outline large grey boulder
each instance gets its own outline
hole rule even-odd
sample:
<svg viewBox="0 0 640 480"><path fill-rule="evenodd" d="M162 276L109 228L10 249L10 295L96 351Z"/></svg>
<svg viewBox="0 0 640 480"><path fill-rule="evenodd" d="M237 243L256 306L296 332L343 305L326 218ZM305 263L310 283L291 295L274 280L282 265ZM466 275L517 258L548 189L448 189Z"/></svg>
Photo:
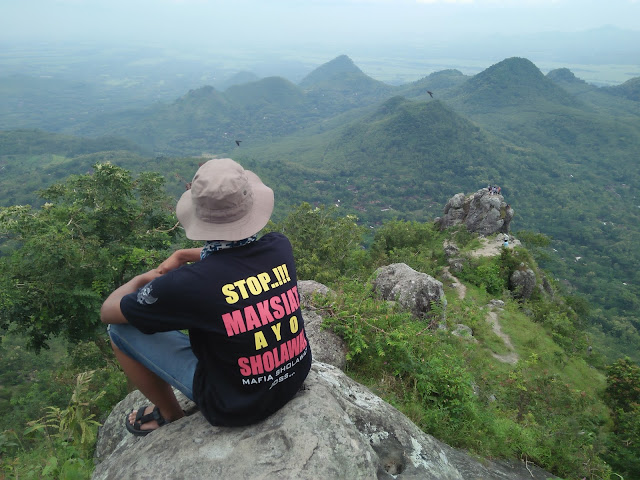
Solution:
<svg viewBox="0 0 640 480"><path fill-rule="evenodd" d="M312 351L313 359L321 362L330 364L344 370L346 363L347 346L343 339L323 325L324 320L321 314L317 311L313 301L316 294L327 296L336 295L327 286L315 281L298 281L298 290L301 301L302 313L305 323L305 330L311 346L312 344Z"/></svg>
<svg viewBox="0 0 640 480"><path fill-rule="evenodd" d="M346 362L347 346L343 339L332 331L323 326L323 317L316 312L308 309L303 309L302 313L305 324L305 329L309 343L312 347L312 355L313 359L323 363L327 363L341 369L345 368Z"/></svg>
<svg viewBox="0 0 640 480"><path fill-rule="evenodd" d="M333 291L325 285L313 280L299 280L297 284L299 296L300 296L301 306L304 308L315 308L313 300L315 295L328 296L336 295Z"/></svg>
<svg viewBox="0 0 640 480"><path fill-rule="evenodd" d="M457 225L464 224L470 232L474 232L483 235L491 235L497 233L509 233L510 223L514 215L514 211L504 200L502 195L491 195L486 187L467 197L460 193L454 195L445 206L443 217L436 218L436 222L441 230Z"/></svg>
<svg viewBox="0 0 640 480"><path fill-rule="evenodd" d="M479 459L449 446L424 433L404 415L333 366L315 362L303 388L285 407L260 423L246 427L213 427L198 412L163 427L145 437L135 437L127 432L123 424L125 413L138 406L139 394L132 393L116 406L100 434L99 444L110 448L100 448L93 480L121 479L180 480L226 479L231 480L259 479L312 480L320 479L345 480L407 479L424 480L523 480L557 478L532 465L526 465L518 461L502 462ZM110 442L102 441L106 435L112 437Z"/></svg>
<svg viewBox="0 0 640 480"><path fill-rule="evenodd" d="M469 209L464 207L469 203L463 193L458 193L449 200L445 206L444 211L445 217L451 225L455 225L461 223L463 223Z"/></svg>
<svg viewBox="0 0 640 480"><path fill-rule="evenodd" d="M528 299L530 298L536 286L536 276L532 269L528 268L521 264L521 267L513 272L510 278L510 289L513 293L515 298Z"/></svg>
<svg viewBox="0 0 640 480"><path fill-rule="evenodd" d="M410 311L415 316L419 318L425 317L432 307L431 303L436 302L444 309L447 304L442 283L427 274L416 271L404 263L396 263L376 269L373 285L375 292L384 300L396 301L400 305Z"/></svg>

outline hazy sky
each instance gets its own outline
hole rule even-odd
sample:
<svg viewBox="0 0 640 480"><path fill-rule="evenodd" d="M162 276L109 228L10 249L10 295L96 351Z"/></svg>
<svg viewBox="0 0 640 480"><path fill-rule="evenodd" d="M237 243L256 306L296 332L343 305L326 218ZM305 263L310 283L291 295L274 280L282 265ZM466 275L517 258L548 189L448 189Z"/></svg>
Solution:
<svg viewBox="0 0 640 480"><path fill-rule="evenodd" d="M250 70L262 76L278 75L297 80L304 72L293 64L299 61L308 71L342 54L349 55L366 73L380 80L401 83L447 68L454 68L471 75L505 58L518 56L530 59L546 72L554 68L569 67L583 80L603 84L617 84L640 75L640 0L0 0L0 76L4 59L15 70L56 64L70 62L69 47L98 45L106 55L105 44L114 52L137 52L140 64L161 58L203 65L208 63L239 70ZM578 33L613 26L624 31L603 30L599 35ZM24 43L33 44L23 61L19 56Z"/></svg>
<svg viewBox="0 0 640 480"><path fill-rule="evenodd" d="M0 41L14 43L24 40L142 42L169 46L173 43L187 46L205 43L224 46L253 44L263 46L302 42L324 42L328 44L395 43L418 41L423 39L457 37L472 33L507 34L549 31L579 31L610 25L625 29L640 30L640 0L0 0Z"/></svg>

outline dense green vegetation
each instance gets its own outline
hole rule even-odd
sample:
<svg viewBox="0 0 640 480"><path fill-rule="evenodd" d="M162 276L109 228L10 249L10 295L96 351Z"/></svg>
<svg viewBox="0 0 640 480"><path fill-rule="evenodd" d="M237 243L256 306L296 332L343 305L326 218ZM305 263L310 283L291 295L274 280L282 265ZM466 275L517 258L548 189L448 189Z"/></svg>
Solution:
<svg viewBox="0 0 640 480"><path fill-rule="evenodd" d="M284 231L293 242L301 279L319 279L338 294L315 299L329 326L346 339L349 347L347 372L403 411L426 431L451 444L485 456L526 459L566 478L613 478L613 472L631 478L639 472L634 452L639 442L637 384L640 368L624 358L605 370L604 358L586 348L580 302L565 297L557 284L551 294L538 291L529 299L518 301L507 280L522 263L535 270L540 282L544 275L527 249L505 250L500 256L466 262L460 277L469 290L464 299L447 285L447 310L433 310L438 319L445 313L447 330L433 328L437 322L417 318L374 297L369 281L378 266L400 262L441 279L447 262L442 247L445 238L456 243L463 253L476 245L475 236L460 228L439 232L431 222L387 221L377 230L369 248L363 249L367 229L356 224L354 216L342 216L338 207L314 207L304 203L266 229ZM41 192L47 202L40 208L9 206L0 209L0 226L7 255L0 257L2 322L0 407L3 413L0 453L3 472L17 478L87 478L92 468L91 455L97 425L124 393L124 380L114 367L98 318L99 301L116 284L160 261L172 247L188 244L176 228L159 176L145 173L133 178L127 171L109 164L97 164L91 174L74 176ZM506 302L499 318L520 359L514 366L497 360L491 355L506 350L486 320L488 300L496 298ZM472 328L476 342L449 333L460 322ZM529 233L523 237L537 250L547 249L544 237ZM50 347L38 357L20 348L24 337L35 348Z"/></svg>
<svg viewBox="0 0 640 480"><path fill-rule="evenodd" d="M231 155L259 173L275 187L281 205L275 214L281 218L289 207L303 202L340 205L364 226L375 227L392 218L427 221L439 215L446 200L459 191L472 192L489 183L498 183L517 214L513 227L542 232L553 240L553 250L540 262L577 294L585 294L591 303L589 328L593 342L613 361L621 352L639 361L640 281L637 266L640 262L637 192L640 181L634 155L640 148L640 108L634 96L637 81L606 89L587 85L565 69L551 72L545 77L529 60L512 57L470 78L454 70L435 73L411 84L391 88L368 77L343 55L312 72L297 85L276 76L233 87L222 93L209 86L193 90L174 102L77 122L69 131L93 135L118 134L157 152L155 157L142 157L135 146L110 138L85 141L33 131L4 132L0 140L0 205L34 203L33 192L71 173L84 173L97 161L111 160L135 172L155 170L165 175L172 195L178 196L200 159L173 158L165 153Z"/></svg>
<svg viewBox="0 0 640 480"><path fill-rule="evenodd" d="M8 329L11 325L30 338L29 345L37 351L47 346L50 336L59 336L72 343L95 339L95 318L105 296L143 266L155 266L164 255L178 231L174 216L168 212L173 204L164 193L162 177L146 173L133 180L128 172L109 163L95 165L92 175L75 176L40 193L46 202L38 211L29 206L12 206L0 210L0 233L6 240L2 247L6 252L1 265L0 328Z"/></svg>
<svg viewBox="0 0 640 480"><path fill-rule="evenodd" d="M446 200L459 191L472 192L489 183L501 184L506 201L516 209L515 228L539 231L552 238L553 248L541 262L575 293L587 295L591 305L590 335L611 360L623 352L637 361L640 342L638 308L640 285L637 266L640 262L639 237L640 212L637 197L640 180L634 154L640 149L640 106L595 87L587 87L556 72L547 79L526 59L507 59L474 77L442 91L440 100L422 101L424 90L413 102L396 96L372 111L363 111L359 117L330 131L289 137L278 144L244 150L239 158L255 159L256 169L260 169L258 159L283 163L263 163L265 169L287 168L293 162L316 170L316 180L305 184L303 193L295 197L299 202L316 197L319 189L333 202L352 210L365 225L373 225L395 213L396 218L425 221L439 215ZM414 87L405 89L407 97L419 94ZM287 182L294 194L295 177Z"/></svg>
<svg viewBox="0 0 640 480"><path fill-rule="evenodd" d="M143 173L134 179L128 171L109 163L95 164L91 174L73 176L40 192L45 203L39 208L18 205L0 209L0 236L3 240L0 261L0 374L0 410L2 414L0 445L4 471L18 478L84 478L93 470L92 455L98 423L126 391L124 378L116 366L99 318L99 309L106 295L135 273L158 263L165 258L179 232L172 209L173 205L164 192L164 180L156 174Z"/></svg>
<svg viewBox="0 0 640 480"><path fill-rule="evenodd" d="M351 343L349 373L373 388L428 431L449 442L485 455L521 456L569 478L606 478L609 471L631 478L638 475L639 415L636 390L640 347L640 245L637 154L640 149L640 105L637 101L637 79L606 89L586 84L565 69L543 74L526 59L508 59L471 78L453 70L435 73L409 85L390 87L368 78L346 57L340 57L313 72L298 85L274 76L219 92L211 87L196 88L172 103L89 118L58 102L45 127L57 122L90 139L26 129L0 132L0 319L3 338L0 348L0 450L5 471L21 476L54 478L65 468L90 471L87 439L60 436L66 425L50 426L60 411L78 411L69 398L76 387L89 400L96 392L86 382L108 385L109 392L84 414L89 429L124 392L124 381L113 367L96 314L103 295L125 278L160 259L176 244L183 242L171 207L206 154L229 155L260 175L276 192L275 225L294 240L301 277L325 282L341 294L326 306L331 325ZM513 226L527 248L507 257L470 261L459 277L470 289L466 300L449 295L448 322L472 325L478 346L426 330L422 324L374 300L365 285L376 266L399 261L437 277L444 265L442 241L452 234L461 247L474 241L466 232L435 232L430 224L453 194L474 192L489 183L502 185L502 193L517 213ZM523 303L513 300L506 279L517 261L543 266L557 295L555 300L543 297ZM505 353L505 346L483 323L486 302L492 297L506 300L503 329L511 336L521 360L515 369L492 361L491 353ZM63 94L80 98L92 89L62 86ZM28 127L44 126L13 114L13 124ZM22 347L26 344L46 349L36 358ZM77 374L93 370L97 372L76 384Z"/></svg>
<svg viewBox="0 0 640 480"><path fill-rule="evenodd" d="M47 478L51 479L70 478L89 478L94 467L92 457L96 439L98 423L106 418L106 414L127 392L126 381L124 376L111 358L107 357L94 343L82 342L75 345L66 345L59 340L50 341L50 349L36 355L24 348L25 339L19 334L10 332L2 335L0 346L0 446L0 475L4 478ZM106 338L102 338L104 350L108 348Z"/></svg>

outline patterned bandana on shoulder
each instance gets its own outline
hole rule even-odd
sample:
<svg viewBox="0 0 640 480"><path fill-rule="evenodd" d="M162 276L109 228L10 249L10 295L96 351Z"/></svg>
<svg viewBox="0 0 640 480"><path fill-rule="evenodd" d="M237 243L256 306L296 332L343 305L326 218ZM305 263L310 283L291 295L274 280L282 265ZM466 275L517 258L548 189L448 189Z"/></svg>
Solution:
<svg viewBox="0 0 640 480"><path fill-rule="evenodd" d="M201 252L200 256L201 260L207 257L213 253L220 250L238 247L246 245L256 240L258 235L254 235L252 236L241 240L235 241L223 241L219 240L207 241Z"/></svg>

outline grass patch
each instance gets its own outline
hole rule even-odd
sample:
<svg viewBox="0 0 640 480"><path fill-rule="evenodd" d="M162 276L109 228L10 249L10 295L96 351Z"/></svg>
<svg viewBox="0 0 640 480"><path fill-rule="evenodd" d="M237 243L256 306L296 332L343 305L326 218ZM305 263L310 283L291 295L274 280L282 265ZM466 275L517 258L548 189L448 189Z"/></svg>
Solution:
<svg viewBox="0 0 640 480"><path fill-rule="evenodd" d="M365 285L346 284L332 305L333 316L326 321L349 344L348 374L401 411L424 431L455 447L467 449L481 456L525 458L564 478L583 478L595 464L600 471L607 470L598 458L603 446L592 441L607 422L607 410L600 396L604 380L601 374L596 376L583 359L567 355L542 325L535 323L522 312L518 303L509 299L498 313L502 331L509 336L520 359L514 366L493 358L492 353L505 354L511 351L493 331L486 318L490 308L484 307L492 297L481 287L467 285L467 297L459 299L455 290L447 286L449 300L446 311L448 331L426 329L426 321L417 319L375 298ZM459 322L471 327L477 342L451 335L451 327Z"/></svg>

